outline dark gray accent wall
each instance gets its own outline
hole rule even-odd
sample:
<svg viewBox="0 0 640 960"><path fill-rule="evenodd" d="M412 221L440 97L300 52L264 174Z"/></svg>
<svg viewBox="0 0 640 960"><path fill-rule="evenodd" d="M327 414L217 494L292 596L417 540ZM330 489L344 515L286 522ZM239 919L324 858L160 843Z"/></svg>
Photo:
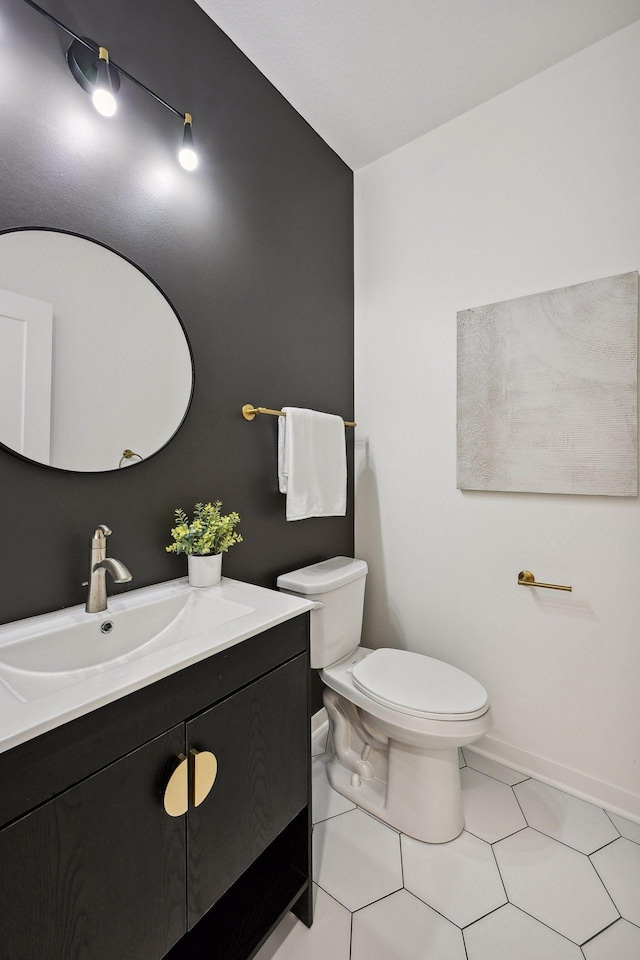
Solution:
<svg viewBox="0 0 640 960"><path fill-rule="evenodd" d="M84 601L91 533L98 522L113 528L108 552L128 564L135 578L129 586L108 586L112 594L185 575L186 560L164 552L175 506L191 507L197 500L222 499L225 510L238 509L245 541L224 556L226 575L272 587L278 573L336 554L353 555L353 436L349 431L349 516L287 523L277 486L275 417L260 417L248 424L239 414L242 404L307 406L353 418L353 255L352 172L192 0L42 0L42 5L77 31L110 48L113 59L178 108L192 113L200 164L196 174L185 173L175 159L182 123L124 78L116 118L100 118L65 66L66 36L20 0L7 0L2 10L0 106L3 132L0 141L0 230L25 224L59 228L94 237L130 258L156 280L180 313L194 352L196 377L193 404L183 427L169 445L148 461L116 473L82 475L45 469L0 450L0 622L6 622ZM96 391L118 390L99 376L100 358L96 357Z"/></svg>

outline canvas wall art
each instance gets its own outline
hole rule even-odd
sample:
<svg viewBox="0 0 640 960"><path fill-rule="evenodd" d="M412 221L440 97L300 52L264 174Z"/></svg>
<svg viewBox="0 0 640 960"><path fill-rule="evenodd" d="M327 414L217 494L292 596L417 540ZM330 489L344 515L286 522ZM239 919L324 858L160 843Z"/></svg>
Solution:
<svg viewBox="0 0 640 960"><path fill-rule="evenodd" d="M638 275L636 271L461 311L457 315L458 352L457 421L457 485L459 489L625 496L637 496L637 367Z"/></svg>

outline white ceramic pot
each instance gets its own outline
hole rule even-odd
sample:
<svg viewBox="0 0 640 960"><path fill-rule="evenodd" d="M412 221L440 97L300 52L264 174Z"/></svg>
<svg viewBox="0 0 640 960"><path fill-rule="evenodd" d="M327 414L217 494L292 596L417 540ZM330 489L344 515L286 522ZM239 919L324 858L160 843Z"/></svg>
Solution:
<svg viewBox="0 0 640 960"><path fill-rule="evenodd" d="M203 556L196 556L188 555L188 574L189 584L195 587L205 587L212 586L220 582L221 576L222 554Z"/></svg>

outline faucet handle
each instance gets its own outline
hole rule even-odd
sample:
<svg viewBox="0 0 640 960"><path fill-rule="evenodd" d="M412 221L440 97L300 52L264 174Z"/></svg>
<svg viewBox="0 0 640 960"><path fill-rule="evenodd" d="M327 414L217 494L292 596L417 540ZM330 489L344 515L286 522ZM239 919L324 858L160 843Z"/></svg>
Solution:
<svg viewBox="0 0 640 960"><path fill-rule="evenodd" d="M107 536L111 535L112 531L104 524L99 524L94 531L93 538L96 539L106 538Z"/></svg>

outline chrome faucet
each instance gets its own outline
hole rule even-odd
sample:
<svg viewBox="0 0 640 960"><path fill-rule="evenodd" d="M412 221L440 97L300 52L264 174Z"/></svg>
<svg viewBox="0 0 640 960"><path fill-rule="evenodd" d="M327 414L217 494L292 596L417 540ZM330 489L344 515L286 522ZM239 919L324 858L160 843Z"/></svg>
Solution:
<svg viewBox="0 0 640 960"><path fill-rule="evenodd" d="M128 569L122 562L106 556L106 538L113 532L105 525L101 524L95 529L91 543L91 563L89 580L86 584L89 588L86 606L86 611L90 613L97 613L107 610L107 600L105 575L108 570L115 582L128 582L132 580L132 575Z"/></svg>

